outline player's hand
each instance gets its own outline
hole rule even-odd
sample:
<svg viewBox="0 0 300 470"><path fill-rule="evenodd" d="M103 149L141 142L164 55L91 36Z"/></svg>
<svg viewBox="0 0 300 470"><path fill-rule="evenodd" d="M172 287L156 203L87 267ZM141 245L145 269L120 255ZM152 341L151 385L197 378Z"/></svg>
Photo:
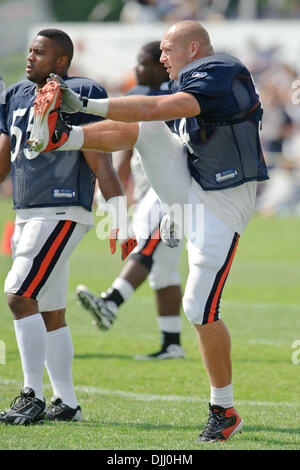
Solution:
<svg viewBox="0 0 300 470"><path fill-rule="evenodd" d="M62 93L62 100L61 111L67 113L71 113L69 114L80 112L84 112L84 99L78 94L68 87L64 80L57 74L51 73L50 78L46 81L50 81L54 80L58 82L60 89Z"/></svg>
<svg viewBox="0 0 300 470"><path fill-rule="evenodd" d="M169 215L164 215L161 221L160 226L160 234L162 242L166 245L171 248L177 247L179 244L181 240L181 231L180 227L173 222L170 218Z"/></svg>
<svg viewBox="0 0 300 470"><path fill-rule="evenodd" d="M134 234L130 224L129 225L129 229L128 231L127 238L121 238L127 235L121 233L119 228L112 229L111 233L110 234L110 250L113 255L116 251L116 240L120 240L119 241L121 248L121 259L124 261L137 245L137 241Z"/></svg>
<svg viewBox="0 0 300 470"><path fill-rule="evenodd" d="M123 196L116 196L111 198L107 202L107 209L110 214L112 218L112 229L110 235L110 250L113 255L116 251L116 241L118 240L120 244L121 248L121 257L124 261L132 251L137 245L137 241L129 218L127 213L127 209L126 198Z"/></svg>

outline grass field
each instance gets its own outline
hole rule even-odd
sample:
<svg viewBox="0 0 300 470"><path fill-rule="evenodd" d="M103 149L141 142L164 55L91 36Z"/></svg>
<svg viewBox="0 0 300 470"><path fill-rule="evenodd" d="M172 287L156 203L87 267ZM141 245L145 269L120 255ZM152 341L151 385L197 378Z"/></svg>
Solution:
<svg viewBox="0 0 300 470"><path fill-rule="evenodd" d="M109 287L122 265L119 255L110 256L108 249L108 242L97 240L94 229L87 235L71 258L67 318L73 337L75 353L73 373L78 398L84 412L84 421L80 423L52 423L30 427L0 426L0 449L45 449L143 450L222 450L300 450L300 364L292 363L300 361L300 352L292 348L292 343L300 338L300 255L299 244L300 220L292 218L279 219L271 218L265 219L255 216L242 237L228 283L224 290L221 308L223 318L231 331L235 405L244 419L244 432L225 444L201 445L195 441L207 420L209 392L208 382L200 358L193 328L184 317L182 341L187 357L179 360L139 362L132 358L136 354L152 352L158 347L160 339L156 321L154 297L146 282L119 312L119 318L111 330L103 333L92 326L90 316L77 305L74 293L77 284L84 283L97 292ZM3 294L1 294L0 339L6 346L6 364L0 364L0 410L7 408L22 386L22 372L11 317ZM6 220L13 218L9 200L0 198L0 235ZM11 261L8 257L0 256L0 282L2 286ZM184 282L187 272L186 251L181 260L181 271ZM52 395L48 377L45 372L45 395L48 400Z"/></svg>

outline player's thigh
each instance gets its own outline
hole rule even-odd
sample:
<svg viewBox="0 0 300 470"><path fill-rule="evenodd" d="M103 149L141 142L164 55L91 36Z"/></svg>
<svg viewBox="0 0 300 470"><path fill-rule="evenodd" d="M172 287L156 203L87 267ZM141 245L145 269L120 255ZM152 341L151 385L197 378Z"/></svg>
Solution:
<svg viewBox="0 0 300 470"><path fill-rule="evenodd" d="M49 287L44 294L39 296L38 302L39 312L50 312L56 310L60 310L66 308L68 288L69 272L69 264L68 262L61 266L59 271L53 277L53 282L49 282Z"/></svg>
<svg viewBox="0 0 300 470"><path fill-rule="evenodd" d="M12 267L5 281L5 292L14 293L18 295L39 300L51 286L55 281L58 275L64 267L73 251L89 228L88 227L71 221L41 220L30 220L16 228L12 241L14 259Z"/></svg>
<svg viewBox="0 0 300 470"><path fill-rule="evenodd" d="M191 177L188 165L186 152L180 140L177 135L173 134L165 123L161 121L155 121L151 122L144 122L140 123L139 136L135 146L140 153L142 166L151 185L159 197L162 203L170 206L177 203L182 205L187 203L189 187L191 183Z"/></svg>
<svg viewBox="0 0 300 470"><path fill-rule="evenodd" d="M219 312L221 296L234 256L237 246L239 235L233 231L206 209L204 209L202 228L198 227L201 235L197 237L193 234L188 243L189 273L183 299L183 308L189 320L195 324L205 324L218 320L220 316Z"/></svg>

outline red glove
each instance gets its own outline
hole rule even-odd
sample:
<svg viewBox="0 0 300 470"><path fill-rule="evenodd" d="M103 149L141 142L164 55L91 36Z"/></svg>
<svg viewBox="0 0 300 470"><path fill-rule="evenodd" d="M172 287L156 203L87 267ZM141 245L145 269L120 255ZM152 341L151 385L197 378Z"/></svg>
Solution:
<svg viewBox="0 0 300 470"><path fill-rule="evenodd" d="M135 237L135 236L128 238L125 240L119 239L118 235L119 233L119 229L117 228L118 229L113 229L110 234L110 246L111 252L113 255L116 251L116 240L118 239L120 243L121 247L121 259L124 261L137 245L137 241Z"/></svg>
<svg viewBox="0 0 300 470"><path fill-rule="evenodd" d="M110 234L110 250L113 255L116 251L116 240L118 240L121 246L121 259L125 260L132 251L137 245L137 241L134 233L127 213L126 200L124 196L115 196L117 197L110 198L107 202L107 206L112 218L113 227Z"/></svg>

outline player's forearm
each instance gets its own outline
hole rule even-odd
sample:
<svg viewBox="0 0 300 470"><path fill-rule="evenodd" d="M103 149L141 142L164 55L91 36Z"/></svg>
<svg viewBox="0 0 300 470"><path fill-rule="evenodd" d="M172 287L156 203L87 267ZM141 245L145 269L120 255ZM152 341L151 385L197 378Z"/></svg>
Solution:
<svg viewBox="0 0 300 470"><path fill-rule="evenodd" d="M131 122L150 121L161 120L165 121L181 117L182 111L182 107L177 105L175 101L163 96L139 96L134 96L115 98L111 98L103 100L95 100L89 99L86 109L86 112L106 117L106 118L114 121Z"/></svg>
<svg viewBox="0 0 300 470"><path fill-rule="evenodd" d="M110 198L119 196L123 194L123 189L120 181L113 167L111 160L108 155L106 159L102 158L99 166L99 170L96 175L98 180L100 190L105 200L109 200Z"/></svg>

